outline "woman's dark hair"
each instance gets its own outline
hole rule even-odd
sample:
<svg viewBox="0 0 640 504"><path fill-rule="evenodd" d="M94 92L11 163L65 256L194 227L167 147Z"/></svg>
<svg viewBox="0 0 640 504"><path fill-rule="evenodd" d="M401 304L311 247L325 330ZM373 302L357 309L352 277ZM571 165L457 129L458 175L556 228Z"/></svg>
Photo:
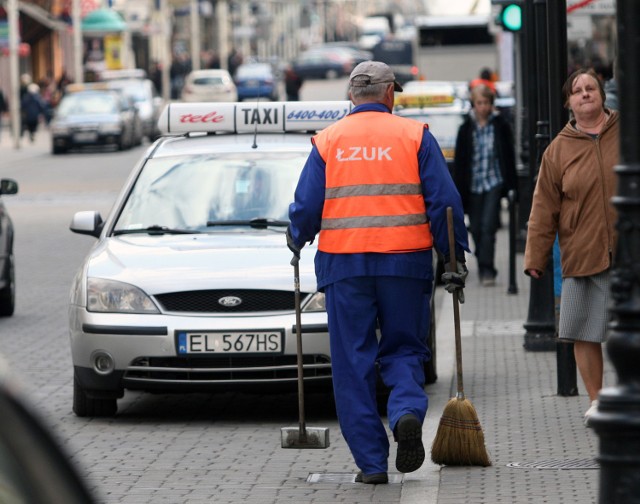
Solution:
<svg viewBox="0 0 640 504"><path fill-rule="evenodd" d="M562 88L562 93L564 100L564 104L566 108L569 108L569 101L572 91L573 84L577 78L581 75L585 74L591 76L597 83L602 100L603 105L606 99L606 96L603 85L601 81L593 68L582 68L573 72L567 79L564 84Z"/></svg>

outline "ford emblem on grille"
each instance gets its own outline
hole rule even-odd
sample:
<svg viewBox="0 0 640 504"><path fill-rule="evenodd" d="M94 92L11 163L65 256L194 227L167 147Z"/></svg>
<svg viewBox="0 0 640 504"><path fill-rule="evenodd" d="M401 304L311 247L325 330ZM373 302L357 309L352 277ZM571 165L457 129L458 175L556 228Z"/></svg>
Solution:
<svg viewBox="0 0 640 504"><path fill-rule="evenodd" d="M239 305L242 303L242 299L238 297L234 296L227 296L220 298L218 301L219 304L226 307L234 307Z"/></svg>

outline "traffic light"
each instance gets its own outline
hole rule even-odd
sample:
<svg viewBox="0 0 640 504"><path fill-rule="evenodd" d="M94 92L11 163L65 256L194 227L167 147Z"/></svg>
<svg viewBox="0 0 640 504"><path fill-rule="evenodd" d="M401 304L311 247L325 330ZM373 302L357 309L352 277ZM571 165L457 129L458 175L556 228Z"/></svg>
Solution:
<svg viewBox="0 0 640 504"><path fill-rule="evenodd" d="M522 8L520 4L516 3L510 3L502 7L499 17L499 23L506 31L516 32L520 31L522 27Z"/></svg>

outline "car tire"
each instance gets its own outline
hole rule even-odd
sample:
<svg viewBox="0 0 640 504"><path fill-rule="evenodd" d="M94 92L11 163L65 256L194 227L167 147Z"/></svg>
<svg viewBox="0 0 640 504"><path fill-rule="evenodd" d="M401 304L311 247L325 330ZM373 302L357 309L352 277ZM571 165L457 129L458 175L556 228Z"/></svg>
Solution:
<svg viewBox="0 0 640 504"><path fill-rule="evenodd" d="M66 147L54 146L52 148L52 154L56 155L61 154L63 154L67 152L67 148Z"/></svg>
<svg viewBox="0 0 640 504"><path fill-rule="evenodd" d="M103 417L114 416L117 411L117 398L92 398L88 396L85 390L80 384L78 378L74 374L73 407L73 412L79 417Z"/></svg>
<svg viewBox="0 0 640 504"><path fill-rule="evenodd" d="M7 317L13 315L15 308L15 265L13 253L10 253L8 257L6 269L4 273L7 283L5 287L0 290L0 317Z"/></svg>
<svg viewBox="0 0 640 504"><path fill-rule="evenodd" d="M326 79L332 80L337 78L338 76L338 72L335 70L332 69L327 71L325 75Z"/></svg>

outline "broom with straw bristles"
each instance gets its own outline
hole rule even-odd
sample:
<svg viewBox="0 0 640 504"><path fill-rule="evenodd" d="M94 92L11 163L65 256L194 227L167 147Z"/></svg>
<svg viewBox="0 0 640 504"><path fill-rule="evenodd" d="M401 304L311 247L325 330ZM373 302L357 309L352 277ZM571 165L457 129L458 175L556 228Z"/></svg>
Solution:
<svg viewBox="0 0 640 504"><path fill-rule="evenodd" d="M448 401L444 409L431 450L431 458L434 463L442 465L475 466L490 466L491 462L485 447L484 435L474 406L465 396L463 388L462 357L458 292L454 291L452 295L454 312L457 382L457 395ZM447 207L447 218L451 271L456 272L457 268L455 253L455 245L452 207Z"/></svg>

